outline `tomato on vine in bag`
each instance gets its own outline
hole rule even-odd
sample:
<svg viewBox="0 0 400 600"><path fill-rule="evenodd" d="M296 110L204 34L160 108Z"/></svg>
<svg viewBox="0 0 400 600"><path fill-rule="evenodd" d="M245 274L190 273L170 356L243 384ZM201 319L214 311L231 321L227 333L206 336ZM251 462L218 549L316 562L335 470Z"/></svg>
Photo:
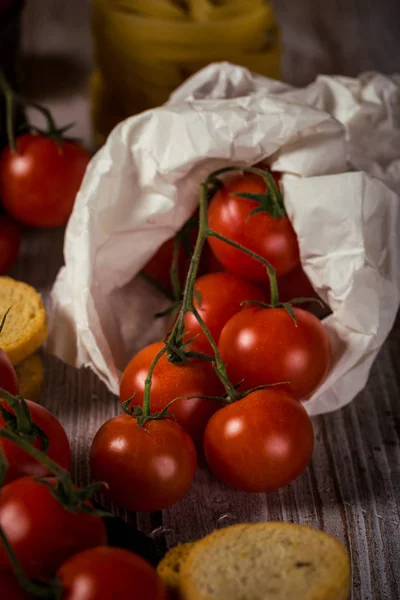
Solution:
<svg viewBox="0 0 400 600"><path fill-rule="evenodd" d="M300 263L297 237L286 214L281 195L272 174L268 184L260 174L246 172L225 183L212 199L208 211L209 227L217 233L255 252L270 263L278 276L286 275ZM208 241L216 257L227 270L237 276L254 281L263 281L266 277L265 267L253 258L212 236Z"/></svg>

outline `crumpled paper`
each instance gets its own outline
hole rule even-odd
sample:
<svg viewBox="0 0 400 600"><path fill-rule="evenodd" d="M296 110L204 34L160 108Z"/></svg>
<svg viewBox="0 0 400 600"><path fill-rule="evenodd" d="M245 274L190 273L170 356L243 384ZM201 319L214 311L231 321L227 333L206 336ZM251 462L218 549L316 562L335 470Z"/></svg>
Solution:
<svg viewBox="0 0 400 600"><path fill-rule="evenodd" d="M334 361L330 375L305 405L310 414L329 412L349 403L366 383L371 366L394 321L400 298L400 203L400 78L366 72L357 79L322 76L303 90L253 74L243 68L221 62L203 69L177 89L166 105L127 119L116 127L88 167L65 236L65 263L54 285L49 350L74 366L88 366L117 394L121 371L134 352L164 334L163 324L152 317L166 302L138 273L164 241L172 237L193 212L198 202L200 184L211 170L231 164L251 165L267 158L273 169L283 172L284 201L299 240L302 265L316 290L333 311L323 322L332 343Z"/></svg>

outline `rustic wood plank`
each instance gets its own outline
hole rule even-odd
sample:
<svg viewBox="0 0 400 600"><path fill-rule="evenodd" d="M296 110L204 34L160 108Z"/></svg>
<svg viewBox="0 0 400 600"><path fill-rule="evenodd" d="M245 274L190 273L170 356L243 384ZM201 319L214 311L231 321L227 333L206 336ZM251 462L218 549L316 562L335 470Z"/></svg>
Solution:
<svg viewBox="0 0 400 600"><path fill-rule="evenodd" d="M202 456L193 489L179 504L162 513L133 515L118 511L126 519L137 523L139 528L169 545L194 539L212 530L239 521L285 520L308 524L336 535L350 550L353 563L353 600L396 599L400 597L400 579L397 573L400 556L400 390L400 318L395 327L374 365L367 388L352 404L338 412L314 419L316 435L316 446L312 464L298 480L283 490L267 495L253 495L234 492L216 481L209 472ZM300 84L310 81L319 71L353 74L365 68L376 68L389 73L400 65L398 35L400 13L394 9L398 2L374 3L370 0L331 0L321 3L316 0L275 0L278 17L283 26L286 45L286 76L289 81ZM25 89L37 99L49 103L60 123L76 120L75 132L87 142L90 138L87 95L87 82L91 61L90 40L88 36L88 0L73 3L60 0L28 2L24 18ZM118 402L89 370L77 371L45 353L46 381L42 402L63 422L73 446L73 475L78 485L90 481L88 454L92 438L100 425L119 411ZM40 290L49 309L49 292L62 261L63 230L26 232L20 256L12 275L30 283Z"/></svg>

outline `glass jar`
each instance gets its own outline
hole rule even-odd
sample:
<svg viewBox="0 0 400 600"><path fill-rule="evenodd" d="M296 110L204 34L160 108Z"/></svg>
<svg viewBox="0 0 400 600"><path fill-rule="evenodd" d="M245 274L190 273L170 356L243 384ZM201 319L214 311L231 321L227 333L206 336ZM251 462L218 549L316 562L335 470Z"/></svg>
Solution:
<svg viewBox="0 0 400 600"><path fill-rule="evenodd" d="M274 78L280 78L280 66L281 52L279 35L271 5L263 0L221 0L217 3L210 0L92 0L92 22L95 68L91 78L92 121L96 143L100 145L116 123L131 115L164 103L172 92L188 77L210 63L225 60L246 67L255 72Z"/></svg>

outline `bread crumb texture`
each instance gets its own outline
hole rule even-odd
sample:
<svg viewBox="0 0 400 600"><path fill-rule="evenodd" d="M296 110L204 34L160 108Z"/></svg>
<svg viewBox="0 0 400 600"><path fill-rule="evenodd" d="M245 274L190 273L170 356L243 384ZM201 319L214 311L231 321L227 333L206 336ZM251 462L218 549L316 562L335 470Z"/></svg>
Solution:
<svg viewBox="0 0 400 600"><path fill-rule="evenodd" d="M189 543L181 544L170 549L158 565L157 570L159 574L170 591L176 592L179 587L181 569L195 543L190 541Z"/></svg>
<svg viewBox="0 0 400 600"><path fill-rule="evenodd" d="M37 355L32 355L22 362L16 369L19 387L19 393L23 398L37 402L39 401L43 384L44 376L44 372L42 359Z"/></svg>
<svg viewBox="0 0 400 600"><path fill-rule="evenodd" d="M5 351L11 362L15 365L19 365L40 347L47 337L46 313L40 296L34 288L23 282L16 281L8 277L0 277L0 317L2 318L6 311L10 308L5 325L0 335L0 347Z"/></svg>
<svg viewBox="0 0 400 600"><path fill-rule="evenodd" d="M325 533L306 526L283 523L268 523L242 524L216 531L194 545L181 569L180 588L180 598L188 600L349 600L351 572L348 553L337 539Z"/></svg>

